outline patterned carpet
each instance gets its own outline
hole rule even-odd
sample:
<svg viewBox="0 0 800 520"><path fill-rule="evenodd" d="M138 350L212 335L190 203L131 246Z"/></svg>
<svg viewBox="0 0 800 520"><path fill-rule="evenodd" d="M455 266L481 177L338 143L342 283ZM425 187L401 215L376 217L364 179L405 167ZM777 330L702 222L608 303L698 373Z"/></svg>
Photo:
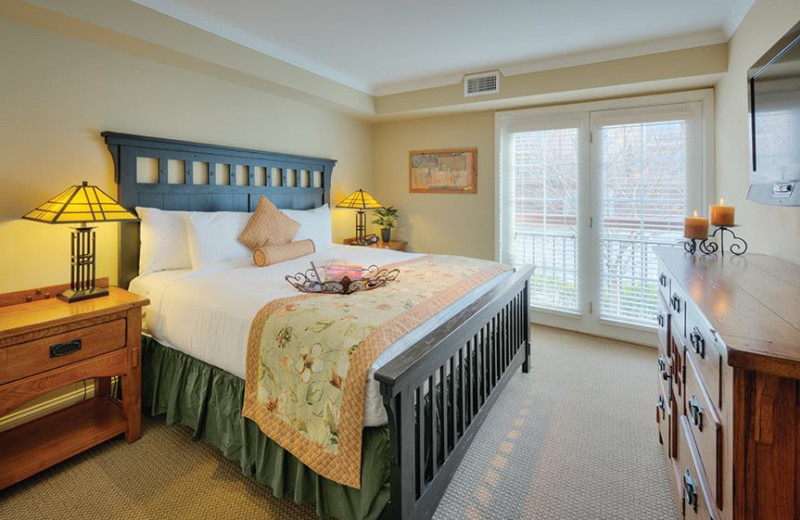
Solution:
<svg viewBox="0 0 800 520"><path fill-rule="evenodd" d="M534 326L533 373L514 376L481 429L435 514L436 520L465 519L615 519L675 520L677 516L653 420L655 351L608 340ZM315 519L313 507L273 498L270 491L242 476L238 468L205 443L192 441L186 428L167 428L161 420L145 419L143 438L130 446L117 438L0 493L0 518L20 520L122 519L131 520L181 519Z"/></svg>

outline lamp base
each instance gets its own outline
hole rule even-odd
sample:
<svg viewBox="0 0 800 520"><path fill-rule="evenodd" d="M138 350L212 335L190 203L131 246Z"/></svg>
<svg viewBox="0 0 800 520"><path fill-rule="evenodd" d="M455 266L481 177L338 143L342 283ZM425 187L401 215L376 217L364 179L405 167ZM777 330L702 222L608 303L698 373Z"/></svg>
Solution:
<svg viewBox="0 0 800 520"><path fill-rule="evenodd" d="M106 296L110 293L106 288L96 287L91 289L81 290L68 289L59 294L58 293L58 298L68 303L72 303L89 299Z"/></svg>

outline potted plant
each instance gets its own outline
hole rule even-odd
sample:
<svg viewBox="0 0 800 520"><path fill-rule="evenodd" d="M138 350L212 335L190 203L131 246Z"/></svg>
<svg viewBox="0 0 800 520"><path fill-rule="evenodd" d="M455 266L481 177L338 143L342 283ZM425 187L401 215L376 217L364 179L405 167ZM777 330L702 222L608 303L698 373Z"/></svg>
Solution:
<svg viewBox="0 0 800 520"><path fill-rule="evenodd" d="M383 242L389 242L391 238L391 230L396 227L398 218L397 214L398 210L392 206L388 206L375 210L376 219L371 222L381 227L381 236Z"/></svg>

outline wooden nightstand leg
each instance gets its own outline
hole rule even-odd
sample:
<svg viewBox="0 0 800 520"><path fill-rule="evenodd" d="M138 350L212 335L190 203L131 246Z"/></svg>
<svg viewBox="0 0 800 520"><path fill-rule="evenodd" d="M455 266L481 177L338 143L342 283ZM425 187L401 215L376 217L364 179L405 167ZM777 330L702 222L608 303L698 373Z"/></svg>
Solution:
<svg viewBox="0 0 800 520"><path fill-rule="evenodd" d="M125 435L126 442L131 443L137 441L141 436L141 396L137 391L140 387L139 383L132 380L140 378L140 372L137 368L134 373L121 377L123 397L122 401L123 409L127 424L127 429Z"/></svg>
<svg viewBox="0 0 800 520"><path fill-rule="evenodd" d="M100 377L95 379L95 395L99 397L103 397L111 395L111 388L112 390L111 379L113 378L107 377Z"/></svg>
<svg viewBox="0 0 800 520"><path fill-rule="evenodd" d="M129 354L127 375L122 376L122 400L123 410L127 423L127 428L125 436L126 442L130 443L138 440L141 436L141 308L136 308L128 311L128 320L127 339Z"/></svg>

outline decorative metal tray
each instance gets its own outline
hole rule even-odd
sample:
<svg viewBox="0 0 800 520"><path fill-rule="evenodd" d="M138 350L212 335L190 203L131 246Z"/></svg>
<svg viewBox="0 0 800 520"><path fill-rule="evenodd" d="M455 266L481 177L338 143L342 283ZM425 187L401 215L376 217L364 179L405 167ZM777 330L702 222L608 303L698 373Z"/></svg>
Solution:
<svg viewBox="0 0 800 520"><path fill-rule="evenodd" d="M383 286L387 283L395 280L399 274L399 269L385 270L373 265L369 266L363 276L357 279L351 279L345 275L340 281L322 281L318 269L312 261L311 268L303 272L285 276L286 281L298 290L307 293L351 294L355 292L370 290Z"/></svg>

